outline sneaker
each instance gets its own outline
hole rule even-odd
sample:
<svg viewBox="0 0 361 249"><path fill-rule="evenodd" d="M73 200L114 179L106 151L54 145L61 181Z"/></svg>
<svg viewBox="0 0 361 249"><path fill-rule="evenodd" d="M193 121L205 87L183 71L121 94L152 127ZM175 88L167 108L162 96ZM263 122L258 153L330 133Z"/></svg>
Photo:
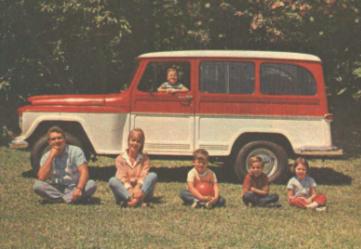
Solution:
<svg viewBox="0 0 361 249"><path fill-rule="evenodd" d="M264 207L273 208L280 208L283 206L281 204L277 203L271 203L267 205Z"/></svg>
<svg viewBox="0 0 361 249"><path fill-rule="evenodd" d="M192 208L196 208L200 207L199 202L200 201L194 200L191 206Z"/></svg>
<svg viewBox="0 0 361 249"><path fill-rule="evenodd" d="M144 208L150 207L150 203L148 202L142 202L141 207Z"/></svg>
<svg viewBox="0 0 361 249"><path fill-rule="evenodd" d="M205 207L205 208L209 209L213 208L213 204L209 202L208 202L204 205Z"/></svg>
<svg viewBox="0 0 361 249"><path fill-rule="evenodd" d="M321 206L314 209L317 211L322 212L327 210L327 207L325 206Z"/></svg>

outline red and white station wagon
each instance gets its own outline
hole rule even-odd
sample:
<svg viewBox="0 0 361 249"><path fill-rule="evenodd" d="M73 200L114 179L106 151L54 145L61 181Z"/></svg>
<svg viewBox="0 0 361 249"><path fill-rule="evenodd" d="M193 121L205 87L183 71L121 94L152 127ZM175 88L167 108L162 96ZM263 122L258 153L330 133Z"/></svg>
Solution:
<svg viewBox="0 0 361 249"><path fill-rule="evenodd" d="M205 51L185 51L159 52L143 54L138 57L138 65L128 89L117 93L96 95L57 95L35 96L28 99L31 104L18 109L22 134L12 141L11 147L17 148L30 146L32 150L31 156L32 166L35 171L39 168L39 158L47 146L46 130L53 125L58 125L66 131L68 142L81 146L88 155L116 155L127 147L127 134L133 128L138 127L144 129L146 136L145 151L151 155L190 156L195 149L202 148L207 149L212 157L230 158L235 171L240 178L248 171L247 160L252 155L260 155L265 162L265 171L272 181L286 173L289 158L298 155L324 157L342 155L342 150L332 145L330 124L333 116L328 111L321 60L317 56L298 53L254 51ZM178 80L190 91L170 93L157 92L157 88L166 80L166 70L171 67L178 70Z"/></svg>

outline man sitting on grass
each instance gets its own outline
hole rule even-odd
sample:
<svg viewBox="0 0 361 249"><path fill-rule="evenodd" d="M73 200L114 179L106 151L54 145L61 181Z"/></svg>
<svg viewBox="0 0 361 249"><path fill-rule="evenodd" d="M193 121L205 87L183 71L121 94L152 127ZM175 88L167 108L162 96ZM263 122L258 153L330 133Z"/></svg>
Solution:
<svg viewBox="0 0 361 249"><path fill-rule="evenodd" d="M48 131L48 142L51 149L43 155L40 161L40 167L37 175L38 179L33 186L35 193L48 200L62 200L69 204L80 200L89 198L96 190L96 185L94 180L88 180L89 176L87 162L83 152L79 147L66 144L64 131L58 127L51 127Z"/></svg>

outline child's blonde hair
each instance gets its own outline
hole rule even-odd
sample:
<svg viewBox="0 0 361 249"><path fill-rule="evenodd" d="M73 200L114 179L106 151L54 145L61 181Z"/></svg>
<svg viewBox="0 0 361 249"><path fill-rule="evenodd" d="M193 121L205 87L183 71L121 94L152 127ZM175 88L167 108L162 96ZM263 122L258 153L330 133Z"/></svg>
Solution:
<svg viewBox="0 0 361 249"><path fill-rule="evenodd" d="M309 170L309 166L308 162L305 158L301 157L298 157L294 162L293 166L292 167L293 172L295 172L296 167L301 164L302 165L306 168L306 172L310 171Z"/></svg>
<svg viewBox="0 0 361 249"><path fill-rule="evenodd" d="M203 149L198 149L193 152L193 159L196 160L201 160L205 162L208 162L209 156L209 154L207 150Z"/></svg>
<svg viewBox="0 0 361 249"><path fill-rule="evenodd" d="M168 73L173 71L177 73L178 75L178 72L176 68L175 67L172 67L168 68L166 73L167 73L168 76Z"/></svg>
<svg viewBox="0 0 361 249"><path fill-rule="evenodd" d="M135 128L131 130L128 135L128 144L132 136L134 136L135 133L139 133L140 138L141 142L141 146L139 150L140 153L143 153L144 144L145 142L145 138L144 131L142 129L138 128Z"/></svg>
<svg viewBox="0 0 361 249"><path fill-rule="evenodd" d="M248 162L248 166L251 167L254 163L259 162L263 168L264 165L264 162L262 158L259 156L253 156L249 158Z"/></svg>

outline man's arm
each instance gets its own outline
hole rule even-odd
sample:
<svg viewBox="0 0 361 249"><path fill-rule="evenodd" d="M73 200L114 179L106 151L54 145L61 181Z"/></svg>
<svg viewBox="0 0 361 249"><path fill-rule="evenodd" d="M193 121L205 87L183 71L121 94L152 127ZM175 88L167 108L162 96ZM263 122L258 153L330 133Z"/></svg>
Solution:
<svg viewBox="0 0 361 249"><path fill-rule="evenodd" d="M60 154L60 153L59 149L55 148L51 148L51 149L47 158L44 164L42 165L40 165L39 170L37 174L37 176L39 180L44 181L49 177L52 167L53 160L54 160L56 156Z"/></svg>
<svg viewBox="0 0 361 249"><path fill-rule="evenodd" d="M88 167L86 163L82 164L83 165L78 166L78 170L80 175L78 183L73 193L72 200L73 201L77 200L82 194L82 193L89 178L89 174Z"/></svg>

